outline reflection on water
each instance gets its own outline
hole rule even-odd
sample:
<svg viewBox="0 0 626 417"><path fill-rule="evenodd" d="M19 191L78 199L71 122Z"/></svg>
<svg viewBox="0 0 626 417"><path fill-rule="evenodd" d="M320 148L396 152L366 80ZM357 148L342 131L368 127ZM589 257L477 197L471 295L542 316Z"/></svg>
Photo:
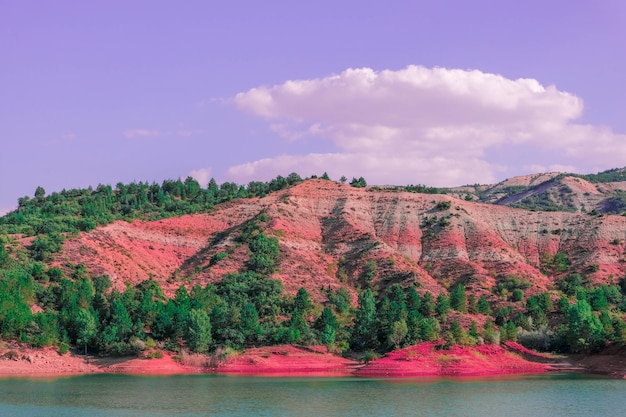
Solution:
<svg viewBox="0 0 626 417"><path fill-rule="evenodd" d="M569 417L614 416L623 415L626 404L626 381L568 374L560 375L496 378L448 379L436 378L414 379L302 378L267 378L233 377L204 375L161 377L145 377L110 375L96 375L48 380L8 379L0 380L0 416L262 416L383 416L396 415L419 416L504 416Z"/></svg>

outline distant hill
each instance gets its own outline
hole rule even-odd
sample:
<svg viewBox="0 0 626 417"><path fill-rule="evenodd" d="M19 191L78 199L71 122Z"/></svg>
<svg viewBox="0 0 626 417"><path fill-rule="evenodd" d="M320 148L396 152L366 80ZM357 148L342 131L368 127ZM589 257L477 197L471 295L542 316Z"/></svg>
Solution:
<svg viewBox="0 0 626 417"><path fill-rule="evenodd" d="M480 185L457 187L448 190L453 196L464 197L476 201L531 210L548 211L591 212L618 214L626 213L626 168L607 170L597 174L583 175L560 173L556 172L522 176L511 178L494 185Z"/></svg>

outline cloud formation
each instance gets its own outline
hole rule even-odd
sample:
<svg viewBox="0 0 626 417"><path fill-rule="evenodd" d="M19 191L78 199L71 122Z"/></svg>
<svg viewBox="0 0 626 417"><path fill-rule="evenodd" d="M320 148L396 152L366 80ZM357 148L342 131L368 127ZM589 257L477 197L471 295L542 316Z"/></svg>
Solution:
<svg viewBox="0 0 626 417"><path fill-rule="evenodd" d="M196 180L202 187L206 187L209 182L210 179L212 174L212 170L209 168L199 168L201 169L192 170L188 175Z"/></svg>
<svg viewBox="0 0 626 417"><path fill-rule="evenodd" d="M583 113L583 99L552 86L545 87L533 79L511 80L499 75L470 70L410 66L397 71L387 70L378 72L368 68L352 69L320 79L290 81L270 87L262 86L238 94L231 100L238 109L267 119L271 131L291 141L297 141L304 137L331 140L337 151L324 154L284 155L231 167L226 177L241 182L269 177L294 171L304 175L319 174L326 170L333 178L364 175L369 183L386 184L424 183L438 186L493 182L504 175L523 173L524 167L566 167L573 171L589 172L623 165L626 154L626 136L613 133L611 129L574 123Z"/></svg>

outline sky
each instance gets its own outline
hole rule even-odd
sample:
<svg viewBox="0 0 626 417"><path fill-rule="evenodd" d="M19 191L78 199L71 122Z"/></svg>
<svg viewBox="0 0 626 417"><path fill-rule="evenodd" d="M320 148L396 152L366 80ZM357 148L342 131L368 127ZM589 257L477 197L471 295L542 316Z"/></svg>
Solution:
<svg viewBox="0 0 626 417"><path fill-rule="evenodd" d="M334 179L364 176L369 184L449 186L494 183L516 175L552 171L591 173L626 165L626 1L543 0L331 1L200 1L120 0L68 1L0 0L0 215L16 208L18 197L32 196L39 185L49 192L107 184L195 177L204 187L210 178L242 184L296 172L305 177L326 172Z"/></svg>

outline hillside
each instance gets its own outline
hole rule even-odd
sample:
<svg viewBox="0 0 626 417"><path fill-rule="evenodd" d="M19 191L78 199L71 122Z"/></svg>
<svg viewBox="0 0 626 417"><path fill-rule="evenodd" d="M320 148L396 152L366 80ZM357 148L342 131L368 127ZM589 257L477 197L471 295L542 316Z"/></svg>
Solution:
<svg viewBox="0 0 626 417"><path fill-rule="evenodd" d="M626 217L606 212L620 212L622 170L585 177L553 173L514 178L494 186L473 186L444 191L422 186L396 187L366 187L362 177L350 185L320 178L303 180L296 174L246 186L210 183L205 190L192 179L154 184L141 183L50 194L39 188L34 199L21 199L20 208L0 220L0 334L3 340L24 342L38 347L55 346L115 355L134 354L161 355L161 351L208 353L282 344L324 345L333 352L358 356L392 351L426 341L446 348L516 341L532 348L565 352L592 352L608 344L626 344ZM515 207L536 204L547 211Z"/></svg>
<svg viewBox="0 0 626 417"><path fill-rule="evenodd" d="M236 240L246 223L263 212L269 219L262 225L266 234L277 237L280 244L280 269L272 276L281 280L289 293L303 286L319 300L323 299L319 288L346 286L350 288L365 288L364 265L371 260L376 266L370 283L381 290L393 283L413 285L436 294L460 282L475 293L490 292L496 284L514 276L532 283L530 294L550 289L560 277L572 272L588 273L594 283L610 283L625 275L626 217L608 215L600 217L582 213L534 212L466 201L447 196L384 191L353 187L324 180L310 180L262 198L237 200L218 207L210 213L184 216L148 222L116 222L66 241L61 252L55 257L56 264L83 263L95 275L109 275L120 289L126 282L136 284L151 277L156 280L171 294L182 283L190 285L219 281L225 273L241 270L248 258L247 250ZM541 273L551 268L546 263L558 253L568 254L568 269L553 274ZM211 256L223 251L229 255L214 265L210 265Z"/></svg>
<svg viewBox="0 0 626 417"><path fill-rule="evenodd" d="M599 213L620 214L626 212L626 168L605 171L597 174L583 175L561 173L555 172L521 176L510 178L494 185L478 185L458 187L450 189L449 193L459 198L464 198L487 203L541 211L595 212Z"/></svg>

